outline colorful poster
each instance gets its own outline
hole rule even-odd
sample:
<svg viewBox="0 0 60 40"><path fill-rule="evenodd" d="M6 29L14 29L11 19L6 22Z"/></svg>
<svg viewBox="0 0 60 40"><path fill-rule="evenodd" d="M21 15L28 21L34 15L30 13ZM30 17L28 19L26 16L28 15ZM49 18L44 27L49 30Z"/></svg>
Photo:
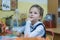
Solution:
<svg viewBox="0 0 60 40"><path fill-rule="evenodd" d="M2 0L2 10L10 10L11 9L10 6L10 0Z"/></svg>

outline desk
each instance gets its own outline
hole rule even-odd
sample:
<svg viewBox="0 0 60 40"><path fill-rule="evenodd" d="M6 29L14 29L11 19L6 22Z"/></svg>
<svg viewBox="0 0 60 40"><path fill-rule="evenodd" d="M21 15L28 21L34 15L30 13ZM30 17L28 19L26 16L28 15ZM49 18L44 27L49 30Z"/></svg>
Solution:
<svg viewBox="0 0 60 40"><path fill-rule="evenodd" d="M35 37L37 38L19 38L21 37L12 38L3 36L0 40L46 40L43 38L38 37L40 38ZM50 39L45 39L48 40Z"/></svg>
<svg viewBox="0 0 60 40"><path fill-rule="evenodd" d="M50 28L46 29L47 33L49 33L51 36L53 31L54 36L53 40L60 40L60 28Z"/></svg>
<svg viewBox="0 0 60 40"><path fill-rule="evenodd" d="M44 40L46 39L40 38L16 38L16 40Z"/></svg>

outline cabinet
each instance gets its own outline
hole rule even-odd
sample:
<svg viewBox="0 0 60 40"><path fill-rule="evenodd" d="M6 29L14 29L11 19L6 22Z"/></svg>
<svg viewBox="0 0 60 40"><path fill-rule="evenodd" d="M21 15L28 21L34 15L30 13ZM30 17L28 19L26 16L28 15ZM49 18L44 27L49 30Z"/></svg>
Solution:
<svg viewBox="0 0 60 40"><path fill-rule="evenodd" d="M58 9L57 11L58 7L58 0L48 0L48 13L51 13L55 15L56 16L55 19L57 20L53 21L51 21L51 24L52 26L53 24L52 22L54 22L54 23L53 29L55 27L57 27L57 23L58 13ZM48 25L50 22L47 22ZM45 24L47 23L45 22L44 22ZM55 23L56 23L56 24L55 25ZM49 27L48 26L48 28L49 28Z"/></svg>

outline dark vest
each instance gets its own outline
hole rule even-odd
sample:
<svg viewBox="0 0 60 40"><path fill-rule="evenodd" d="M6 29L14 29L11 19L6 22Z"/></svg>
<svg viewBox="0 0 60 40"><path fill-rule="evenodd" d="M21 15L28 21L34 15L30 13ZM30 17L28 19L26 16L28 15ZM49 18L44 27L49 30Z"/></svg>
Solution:
<svg viewBox="0 0 60 40"><path fill-rule="evenodd" d="M45 32L43 36L42 37L46 38L46 31L45 26L41 23L38 24L34 27L36 28L32 28L34 29L30 32L32 32L40 25L42 25L44 29Z"/></svg>

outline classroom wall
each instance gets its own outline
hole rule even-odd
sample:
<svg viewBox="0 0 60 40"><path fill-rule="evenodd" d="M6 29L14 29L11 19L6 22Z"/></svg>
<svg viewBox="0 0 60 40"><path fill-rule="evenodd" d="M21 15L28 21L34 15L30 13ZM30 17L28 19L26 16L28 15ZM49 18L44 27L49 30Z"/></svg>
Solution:
<svg viewBox="0 0 60 40"><path fill-rule="evenodd" d="M41 6L44 10L44 12L43 19L45 17L47 13L48 8L47 4L48 6L48 1L46 0L37 0L39 1L35 0L34 1L32 0L19 0L18 3L18 7L20 11L20 13L26 13L28 16L29 10L29 9L33 4L37 4Z"/></svg>
<svg viewBox="0 0 60 40"><path fill-rule="evenodd" d="M5 22L5 18L10 16L14 14L14 11L4 11L0 10L0 21L1 19L4 23Z"/></svg>
<svg viewBox="0 0 60 40"><path fill-rule="evenodd" d="M35 0L34 1L30 0L24 0L26 1L22 0L18 0L18 8L20 15L22 13L26 13L27 16L29 12L29 9L32 5L37 3L38 4L44 9L44 16L42 17L45 17L47 13L47 0L37 0L39 1ZM0 10L0 19L3 18L9 17L10 16L14 14L14 11L6 11Z"/></svg>

